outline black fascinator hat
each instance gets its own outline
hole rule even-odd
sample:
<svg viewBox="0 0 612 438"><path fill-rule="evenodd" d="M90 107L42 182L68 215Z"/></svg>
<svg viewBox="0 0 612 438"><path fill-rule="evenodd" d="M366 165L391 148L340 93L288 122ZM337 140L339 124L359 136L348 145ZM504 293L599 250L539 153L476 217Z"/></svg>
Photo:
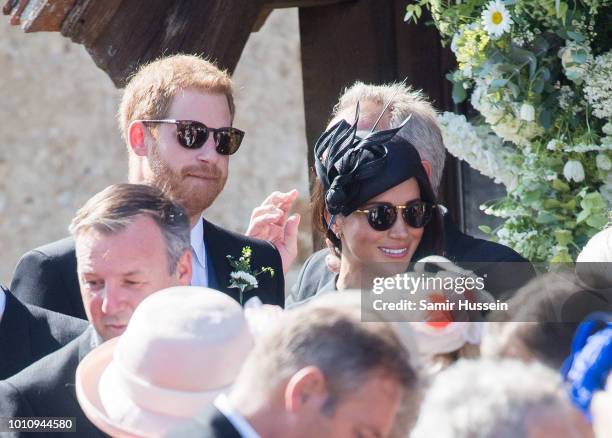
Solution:
<svg viewBox="0 0 612 438"><path fill-rule="evenodd" d="M357 106L355 120L352 125L342 120L323 133L316 143L314 153L316 173L325 191L325 207L332 216L338 214L349 215L370 199L413 177L417 179L423 200L435 203L435 198L426 174L422 166L420 156L412 144L398 134L409 119L396 128L368 133L364 136L358 135L357 128L359 113L359 106Z"/></svg>

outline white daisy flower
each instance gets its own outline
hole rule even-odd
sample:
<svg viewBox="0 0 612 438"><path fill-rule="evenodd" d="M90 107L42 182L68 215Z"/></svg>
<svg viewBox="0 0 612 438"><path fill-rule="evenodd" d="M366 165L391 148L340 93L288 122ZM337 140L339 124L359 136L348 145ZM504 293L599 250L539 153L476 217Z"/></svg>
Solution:
<svg viewBox="0 0 612 438"><path fill-rule="evenodd" d="M483 25L488 34L495 39L499 38L503 34L510 31L511 26L513 23L509 12L500 0L490 1L485 10L483 11L481 16Z"/></svg>

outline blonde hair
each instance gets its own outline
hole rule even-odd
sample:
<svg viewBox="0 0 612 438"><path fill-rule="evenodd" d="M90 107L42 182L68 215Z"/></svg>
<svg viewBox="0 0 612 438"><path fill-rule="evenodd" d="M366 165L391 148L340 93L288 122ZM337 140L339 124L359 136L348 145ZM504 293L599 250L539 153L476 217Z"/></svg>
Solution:
<svg viewBox="0 0 612 438"><path fill-rule="evenodd" d="M415 90L401 83L393 83L380 85L368 84L358 81L344 90L332 112L332 119L344 110L354 108L358 102L371 102L383 107L390 102L387 110L390 114L390 128L397 127L410 115L412 116L406 129L402 131L403 137L414 145L422 159L429 161L432 167L431 183L433 190L437 195L444 168L446 151L437 118L437 114L435 109L420 90Z"/></svg>
<svg viewBox="0 0 612 438"><path fill-rule="evenodd" d="M231 78L227 72L218 68L215 64L199 56L183 54L179 54L161 58L143 66L131 77L124 91L117 116L119 125L123 138L126 143L128 127L133 120L146 119L161 119L166 118L173 99L180 90L192 88L203 92L224 94L227 99L232 121L235 111Z"/></svg>

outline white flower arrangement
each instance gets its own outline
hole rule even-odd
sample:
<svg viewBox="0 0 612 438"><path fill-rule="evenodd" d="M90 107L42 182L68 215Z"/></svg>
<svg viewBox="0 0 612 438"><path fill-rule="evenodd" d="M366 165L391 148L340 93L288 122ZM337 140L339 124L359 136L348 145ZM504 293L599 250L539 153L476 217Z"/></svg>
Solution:
<svg viewBox="0 0 612 438"><path fill-rule="evenodd" d="M522 105L511 101L508 95L502 95L501 99L495 95L489 95L487 92L489 86L486 82L482 82L474 88L471 100L472 106L481 113L494 132L506 141L512 142L518 145L523 146L528 145L533 138L543 133L544 129L532 120L521 120L520 113Z"/></svg>
<svg viewBox="0 0 612 438"><path fill-rule="evenodd" d="M612 204L612 53L601 36L609 32L610 24L600 15L611 2L568 2L564 0L543 3L538 0L464 0L453 2L419 0L407 6L407 20L417 20L423 8L428 8L444 42L449 42L457 60L457 69L446 76L453 84L453 99L457 104L468 98L480 116L468 121L462 116L445 113L439 117L445 143L450 153L467 162L475 169L507 187L507 197L480 206L485 213L503 218L505 223L490 233L534 262L570 262L575 258L586 241L608 223Z"/></svg>
<svg viewBox="0 0 612 438"><path fill-rule="evenodd" d="M502 145L502 141L492 133L477 129L466 120L465 116L444 111L438 118L442 133L445 146L449 153L469 163L474 168L484 175L493 179L496 183L500 183L511 189L515 188L517 181L517 172L515 167L512 163L512 157L517 155L509 152Z"/></svg>
<svg viewBox="0 0 612 438"><path fill-rule="evenodd" d="M593 108L593 115L601 119L612 119L612 51L608 51L596 57L590 70L588 75L584 78L585 84L584 89L585 95L589 103Z"/></svg>

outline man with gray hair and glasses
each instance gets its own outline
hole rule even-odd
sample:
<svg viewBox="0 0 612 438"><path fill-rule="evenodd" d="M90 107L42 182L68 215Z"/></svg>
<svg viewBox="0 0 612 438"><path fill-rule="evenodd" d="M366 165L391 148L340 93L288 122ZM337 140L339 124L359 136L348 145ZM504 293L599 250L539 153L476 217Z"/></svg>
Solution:
<svg viewBox="0 0 612 438"><path fill-rule="evenodd" d="M443 174L446 153L436 111L422 93L402 83L394 83L383 85L366 84L358 81L345 90L334 107L328 128L343 119L350 123L354 121L357 104L359 109L358 131L383 130L397 127L410 116L400 134L417 149L434 191L438 192ZM444 208L445 256L453 262L474 272L485 279L486 289L494 295L501 296L504 292L516 290L535 275L533 268L526 260L513 250L498 243L472 237L461 232L454 223L449 213ZM275 192L253 211L247 234L274 242L283 257L283 266L289 266L297 254L297 250L287 252L287 248L297 248L288 240L296 238L293 234L283 232L296 192L286 193ZM326 248L316 252L305 262L297 282L287 297L287 304L300 302L312 296L335 275L333 269L340 261ZM513 262L512 276L508 275L508 268L498 262Z"/></svg>
<svg viewBox="0 0 612 438"><path fill-rule="evenodd" d="M110 186L94 196L79 210L70 227L75 242L78 276L82 299L90 326L84 333L62 348L36 362L11 378L0 383L0 417L72 417L76 419L75 430L78 436L99 436L100 432L89 422L80 409L74 392L75 372L78 364L87 353L100 344L123 333L136 307L148 296L158 291L172 286L189 285L192 273L189 219L184 209L153 186L133 184L119 184ZM22 436L21 432L15 431L8 436Z"/></svg>

